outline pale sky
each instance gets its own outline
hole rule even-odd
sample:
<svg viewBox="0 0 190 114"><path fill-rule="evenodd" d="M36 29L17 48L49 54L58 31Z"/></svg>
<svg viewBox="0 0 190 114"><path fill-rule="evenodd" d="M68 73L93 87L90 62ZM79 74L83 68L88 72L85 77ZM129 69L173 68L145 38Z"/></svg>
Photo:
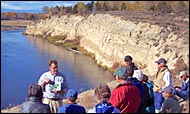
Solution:
<svg viewBox="0 0 190 114"><path fill-rule="evenodd" d="M66 6L71 6L75 4L78 4L76 3L80 1L1 1L1 12L10 12L8 11L15 12L23 12L38 13L42 12L43 5L44 6L53 7L57 6L61 6L62 5L68 7ZM85 4L87 3L92 1L81 1L84 2Z"/></svg>

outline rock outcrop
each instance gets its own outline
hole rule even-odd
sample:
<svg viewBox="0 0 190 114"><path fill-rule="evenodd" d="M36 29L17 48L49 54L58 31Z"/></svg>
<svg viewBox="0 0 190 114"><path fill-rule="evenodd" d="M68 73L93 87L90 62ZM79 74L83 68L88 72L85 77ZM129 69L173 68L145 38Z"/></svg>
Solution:
<svg viewBox="0 0 190 114"><path fill-rule="evenodd" d="M67 35L67 39L73 39L81 36L80 45L89 51L95 54L95 58L98 64L104 65L110 67L116 62L123 63L123 59L125 55L130 55L134 58L134 63L145 73L151 76L153 76L157 70L155 62L158 58L163 57L167 59L169 68L173 69L173 73L179 73L180 70L189 69L189 35L184 36L168 30L169 26L163 27L155 24L151 24L147 22L135 22L128 19L124 19L120 17L107 14L92 14L86 17L73 15L67 16L60 16L58 17L54 16L50 18L43 20L38 21L40 22L32 23L27 26L25 33L29 35L41 35L45 36L50 35L50 36L63 35ZM183 22L189 25L189 21ZM179 68L179 62L182 65Z"/></svg>

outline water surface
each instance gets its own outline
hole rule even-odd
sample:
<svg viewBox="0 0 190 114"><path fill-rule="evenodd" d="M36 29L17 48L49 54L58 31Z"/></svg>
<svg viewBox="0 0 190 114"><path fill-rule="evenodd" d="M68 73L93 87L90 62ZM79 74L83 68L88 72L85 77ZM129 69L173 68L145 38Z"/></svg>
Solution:
<svg viewBox="0 0 190 114"><path fill-rule="evenodd" d="M79 92L93 88L94 88L100 83L105 83L114 80L110 72L104 70L97 66L90 57L80 54L69 51L61 47L56 46L52 44L48 43L48 41L42 38L32 37L22 35L23 30L13 30L9 31L1 31L1 109L9 107L20 104L27 99L27 93L29 84L33 83L37 83L38 80L41 74L49 70L48 67L48 61L51 59L56 59L58 62L59 71L65 74L69 84L69 88L77 89Z"/></svg>

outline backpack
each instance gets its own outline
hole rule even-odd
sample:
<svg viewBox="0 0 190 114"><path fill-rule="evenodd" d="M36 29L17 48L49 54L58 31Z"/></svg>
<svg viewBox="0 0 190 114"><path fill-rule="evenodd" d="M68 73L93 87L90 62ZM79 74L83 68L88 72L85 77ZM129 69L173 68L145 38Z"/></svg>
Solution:
<svg viewBox="0 0 190 114"><path fill-rule="evenodd" d="M110 104L112 103L101 103L103 102L100 103L95 106L96 112L97 113L112 113L114 109L114 107Z"/></svg>

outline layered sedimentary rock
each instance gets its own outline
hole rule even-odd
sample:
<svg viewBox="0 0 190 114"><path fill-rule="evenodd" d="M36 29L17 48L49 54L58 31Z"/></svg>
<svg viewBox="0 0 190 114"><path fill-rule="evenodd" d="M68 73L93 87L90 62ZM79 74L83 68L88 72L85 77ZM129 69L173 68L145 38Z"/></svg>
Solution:
<svg viewBox="0 0 190 114"><path fill-rule="evenodd" d="M189 35L187 39L187 37L179 36L172 31L168 32L167 27L163 27L158 25L153 25L149 23L139 22L138 23L127 19L123 19L119 17L106 14L92 14L86 17L70 15L71 16L64 16L56 17L54 16L50 18L33 23L27 26L25 33L31 35L41 35L45 36L49 35L54 36L59 35L67 35L67 39L73 39L80 35L81 39L79 44L90 52L94 53L98 64L104 65L110 67L116 62L123 63L125 55L131 55L135 64L145 73L149 75L154 75L157 69L157 66L155 62L157 60L161 57L163 57L168 60L168 68L175 70L180 70L189 68ZM179 63L182 65L181 68L177 68Z"/></svg>

